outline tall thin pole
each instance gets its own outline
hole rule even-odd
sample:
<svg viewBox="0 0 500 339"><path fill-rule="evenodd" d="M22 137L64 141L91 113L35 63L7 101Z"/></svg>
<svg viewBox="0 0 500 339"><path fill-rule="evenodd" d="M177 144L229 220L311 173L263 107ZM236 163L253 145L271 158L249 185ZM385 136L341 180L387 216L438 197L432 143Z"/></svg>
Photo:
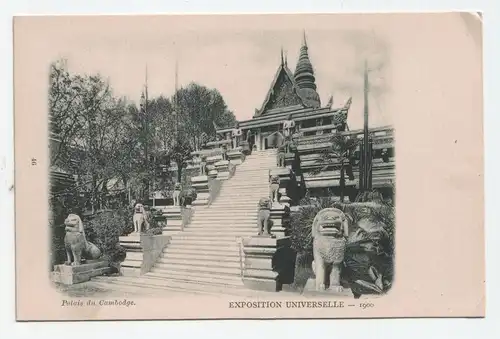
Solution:
<svg viewBox="0 0 500 339"><path fill-rule="evenodd" d="M179 115L178 108L178 61L176 57L175 64L175 84L174 101L175 125L175 142L177 142L178 136L178 113Z"/></svg>
<svg viewBox="0 0 500 339"><path fill-rule="evenodd" d="M363 191L371 190L371 174L372 174L371 170L372 160L371 143L369 139L369 106L368 99L369 87L368 70L367 61L365 58L364 69L364 121L363 154L363 176L364 174L363 183Z"/></svg>
<svg viewBox="0 0 500 339"><path fill-rule="evenodd" d="M368 144L368 135L369 137L368 128L369 111L368 106L368 93L369 89L368 80L368 75L367 62L365 59L364 70L364 141L365 151L367 150Z"/></svg>
<svg viewBox="0 0 500 339"><path fill-rule="evenodd" d="M145 138L145 157L146 171L148 171L150 166L149 165L149 159L148 144L149 140L148 129L148 95L147 70L147 66L146 64L145 73L144 96L143 108L144 112L143 117L144 128ZM149 188L149 180L146 179L147 183L145 195L146 195L145 199L148 200L150 191Z"/></svg>

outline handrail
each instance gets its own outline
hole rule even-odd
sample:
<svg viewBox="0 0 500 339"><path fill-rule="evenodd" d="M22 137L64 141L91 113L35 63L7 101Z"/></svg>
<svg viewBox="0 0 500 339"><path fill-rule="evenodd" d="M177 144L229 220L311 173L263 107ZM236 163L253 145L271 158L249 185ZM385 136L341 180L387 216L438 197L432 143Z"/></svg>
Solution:
<svg viewBox="0 0 500 339"><path fill-rule="evenodd" d="M240 275L242 279L244 277L243 260L243 248L242 237L237 237L237 239L236 240L239 246L239 250L240 268Z"/></svg>

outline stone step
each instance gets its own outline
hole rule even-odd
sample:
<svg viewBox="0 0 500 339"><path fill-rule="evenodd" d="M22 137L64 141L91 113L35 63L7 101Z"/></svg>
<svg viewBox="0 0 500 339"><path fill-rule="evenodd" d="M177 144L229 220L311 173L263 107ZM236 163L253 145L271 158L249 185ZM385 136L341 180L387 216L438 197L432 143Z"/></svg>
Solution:
<svg viewBox="0 0 500 339"><path fill-rule="evenodd" d="M262 196L262 194L268 194L270 189L266 188L267 189L263 190L254 189L252 194L248 194L248 195L243 192L238 192L237 194L230 192L231 194L224 194L224 192L220 192L222 193L214 202L214 203L220 201L251 201L260 199Z"/></svg>
<svg viewBox="0 0 500 339"><path fill-rule="evenodd" d="M235 202L217 202L217 201L212 204L211 207L215 209L215 208L224 210L226 213L230 213L232 209L243 208L250 206L254 208L257 206L259 200L251 201L252 202L247 201ZM264 197L268 195L263 195L263 197Z"/></svg>
<svg viewBox="0 0 500 339"><path fill-rule="evenodd" d="M184 233L176 235L172 237L171 242L172 243L182 240L195 241L218 242L232 242L238 240L236 239L242 236L234 235L229 235L221 232L215 236L208 237L203 234L192 233L188 233L184 232ZM246 232L246 234L253 234L249 232Z"/></svg>
<svg viewBox="0 0 500 339"><path fill-rule="evenodd" d="M177 246L172 244L163 250L163 255L178 254L186 255L193 254L197 254L211 256L221 256L230 257L235 256L239 257L239 247L225 248L218 247L214 246Z"/></svg>
<svg viewBox="0 0 500 339"><path fill-rule="evenodd" d="M256 211L250 212L247 214L236 215L232 215L231 210L226 210L225 214L219 213L207 214L203 216L203 220L205 221L214 220L218 220L222 222L224 221L231 220L236 222L241 221L250 221L257 220L257 215Z"/></svg>
<svg viewBox="0 0 500 339"><path fill-rule="evenodd" d="M137 295L159 295L171 291L183 293L206 295L215 295L220 296L221 294L236 295L242 295L245 291L241 285L224 285L216 283L213 284L209 283L202 284L197 282L192 282L184 280L160 278L146 275L141 277L110 277L105 280L99 280L91 282L98 286L105 288L111 285L113 290L119 289L123 293Z"/></svg>
<svg viewBox="0 0 500 339"><path fill-rule="evenodd" d="M239 264L240 260L239 254L235 253L228 253L230 254L225 253L222 255L218 252L213 252L216 254L209 254L196 252L188 251L184 253L172 252L167 250L164 254L163 258L158 260L161 261L169 259L180 260L197 260L201 262L207 261L228 262L235 262Z"/></svg>
<svg viewBox="0 0 500 339"><path fill-rule="evenodd" d="M262 184L263 181L264 183L267 177L268 179L268 173L256 175L252 175L245 173L237 173L233 178L233 179L228 181L227 184L229 186L243 183L248 182L248 184Z"/></svg>
<svg viewBox="0 0 500 339"><path fill-rule="evenodd" d="M228 214L229 213L233 214L236 217L245 217L249 215L257 215L257 211L258 212L256 208L252 209L242 210L237 211L233 210L227 210L227 209L222 207L222 206L219 208L216 206L212 208L212 209L209 214L208 212L198 213L191 219L192 221L197 220L203 220L205 216L223 216Z"/></svg>
<svg viewBox="0 0 500 339"><path fill-rule="evenodd" d="M227 276L240 277L241 272L239 267L220 267L195 266L191 264L187 264L183 265L179 264L170 264L156 263L151 271L154 272L162 271L166 274L173 271L176 272L180 272L183 274L194 274L196 275L205 273L209 275L221 278Z"/></svg>
<svg viewBox="0 0 500 339"><path fill-rule="evenodd" d="M141 261L143 260L143 255L142 251L140 252L134 252L128 251L126 254L126 260Z"/></svg>
<svg viewBox="0 0 500 339"><path fill-rule="evenodd" d="M186 229L184 233L187 235L194 235L203 237L207 237L216 238L220 236L231 236L240 237L240 236L244 237L253 235L254 232L256 232L257 228L256 224L246 228L242 228L238 229L234 228L221 228L199 227L195 229Z"/></svg>
<svg viewBox="0 0 500 339"><path fill-rule="evenodd" d="M205 228L191 229L187 228L184 232L185 235L200 237L209 237L216 238L222 236L226 236L243 237L252 236L257 230L257 228L254 224L254 227L242 229L242 230L223 229Z"/></svg>
<svg viewBox="0 0 500 339"><path fill-rule="evenodd" d="M250 228L256 225L256 220L245 221L237 222L229 221L225 222L221 222L214 220L210 221L204 220L193 220L184 230L199 228L208 229L214 229L219 228L222 230L241 229Z"/></svg>
<svg viewBox="0 0 500 339"><path fill-rule="evenodd" d="M236 183L232 183L232 185L225 186L222 190L221 188L221 193L226 192L230 193L231 192L235 192L236 189L241 189L242 192L257 190L261 191L265 189L268 189L269 185L266 176L266 178L261 179L263 180L258 183L252 184L250 184L246 182Z"/></svg>
<svg viewBox="0 0 500 339"><path fill-rule="evenodd" d="M170 280L175 280L194 283L203 284L216 284L226 286L238 286L242 287L243 283L240 275L219 275L200 273L183 272L162 270L157 270L153 268L153 270L144 276L150 277L154 277L160 279Z"/></svg>
<svg viewBox="0 0 500 339"><path fill-rule="evenodd" d="M240 223L246 220L248 221L248 217L251 216L256 217L258 213L256 209L243 212L234 213L234 215L232 218L226 217L230 214L233 214L233 211L230 205L225 204L221 205L213 206L214 211L210 215L212 219L221 220L217 217L225 217L223 221L228 222L235 221L232 223ZM195 219L193 217L192 221L196 220L201 221L207 221L207 218L205 218L208 214L206 215L200 215Z"/></svg>
<svg viewBox="0 0 500 339"><path fill-rule="evenodd" d="M171 239L171 244L168 246L172 245L193 246L211 246L218 247L216 246L225 247L231 247L238 248L238 244L237 244L235 239L233 238L234 239L229 239L228 241L208 239L191 240L185 239Z"/></svg>
<svg viewBox="0 0 500 339"><path fill-rule="evenodd" d="M233 230L236 231L240 231L249 230L256 227L257 221L248 221L237 223L239 222L221 222L211 221L213 222L200 221L193 223L187 226L185 230L199 230L197 231L207 230L210 232L224 232Z"/></svg>
<svg viewBox="0 0 500 339"><path fill-rule="evenodd" d="M181 267L190 267L194 270L198 270L199 267L207 268L210 267L217 269L233 269L235 268L240 269L240 264L239 259L236 261L228 261L203 259L191 258L176 258L167 256L160 259L156 262L155 267L160 267L160 265L166 265L163 267L168 267L169 265L173 265Z"/></svg>
<svg viewBox="0 0 500 339"><path fill-rule="evenodd" d="M193 216L194 216L200 213L215 211L213 210L217 209L213 207L213 204L218 200L215 200L211 205L205 206L196 206ZM246 212L246 211L254 209L255 210L257 209L257 205L253 206L244 206L235 208L230 212Z"/></svg>
<svg viewBox="0 0 500 339"><path fill-rule="evenodd" d="M220 192L224 195L219 195L218 198L246 198L259 197L260 193L264 191L268 191L268 186L266 183L265 188L260 188L253 186L251 186L252 190L248 190L244 192L237 191L236 189L231 189L223 190Z"/></svg>
<svg viewBox="0 0 500 339"><path fill-rule="evenodd" d="M215 207L208 210L204 210L196 211L196 212L191 220L198 219L199 219L207 215L227 215L228 212L229 211L223 208L219 208ZM257 208L255 205L251 210L251 208L235 210L230 210L231 214L238 215L247 215L251 213L257 214Z"/></svg>

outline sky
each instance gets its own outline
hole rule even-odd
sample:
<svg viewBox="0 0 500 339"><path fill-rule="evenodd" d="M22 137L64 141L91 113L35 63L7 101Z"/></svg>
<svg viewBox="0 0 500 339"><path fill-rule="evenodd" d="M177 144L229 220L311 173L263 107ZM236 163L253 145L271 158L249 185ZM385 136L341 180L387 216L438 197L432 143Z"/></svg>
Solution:
<svg viewBox="0 0 500 339"><path fill-rule="evenodd" d="M195 82L220 91L228 107L239 120L251 119L256 108L260 108L280 63L282 47L288 61L289 68L294 71L305 32L309 51L309 56L315 72L317 89L324 106L333 94L334 107L342 107L351 95L353 100L348 120L351 129L362 128L363 118L363 60L368 59L370 85L369 106L371 127L392 124L392 113L384 106L390 89L390 44L374 30L359 24L342 25L343 20L332 27L313 25L314 21L301 23L288 20L280 23L275 20L258 20L246 18L237 21L221 20L218 27L211 19L204 23L192 18L191 24L186 24L177 18L155 17L134 24L134 19L125 20L117 18L100 21L98 17L84 19L67 17L51 21L54 27L44 26L46 30L57 29L57 39L50 43L55 53L52 59L66 58L69 71L82 74L99 73L109 80L115 95L128 97L132 101L138 102L147 72L150 98L161 95L170 96L174 93L176 61L178 65L178 83L179 87Z"/></svg>

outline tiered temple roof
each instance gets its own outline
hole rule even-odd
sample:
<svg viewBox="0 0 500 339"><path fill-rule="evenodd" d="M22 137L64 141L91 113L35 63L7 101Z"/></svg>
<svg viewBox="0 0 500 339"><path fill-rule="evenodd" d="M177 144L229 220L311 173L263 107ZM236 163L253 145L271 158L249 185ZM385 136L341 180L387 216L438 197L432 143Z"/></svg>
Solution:
<svg viewBox="0 0 500 339"><path fill-rule="evenodd" d="M304 34L304 40L300 51L299 60L294 74L288 67L287 61L283 57L283 50L281 53L281 63L274 77L269 90L260 109L256 109L254 117L274 113L273 111L277 109L290 108L300 109L301 108L320 108L320 98L316 91L316 87L313 67L309 59L307 43Z"/></svg>

